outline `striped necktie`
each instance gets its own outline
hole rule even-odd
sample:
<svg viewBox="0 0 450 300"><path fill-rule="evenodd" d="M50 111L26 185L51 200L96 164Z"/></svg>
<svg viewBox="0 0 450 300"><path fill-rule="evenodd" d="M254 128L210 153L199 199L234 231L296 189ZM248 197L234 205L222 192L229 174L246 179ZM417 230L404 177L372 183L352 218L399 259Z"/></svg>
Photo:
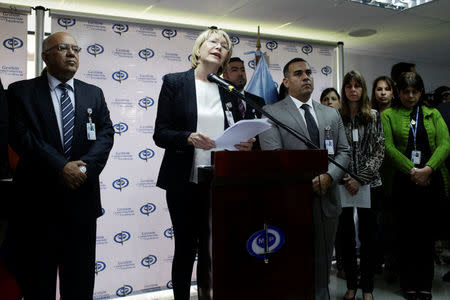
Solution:
<svg viewBox="0 0 450 300"><path fill-rule="evenodd" d="M75 115L73 106L70 98L68 94L68 90L69 86L62 83L57 86L62 92L60 100L61 104L61 109L63 132L63 145L64 155L68 160L70 157L70 152L72 143L73 135L74 123L74 119Z"/></svg>
<svg viewBox="0 0 450 300"><path fill-rule="evenodd" d="M306 104L304 104L300 107L305 111L305 115L304 115L307 127L308 132L310 136L310 140L319 148L320 148L319 141L319 133L317 125L315 120L313 116L310 111L310 106Z"/></svg>

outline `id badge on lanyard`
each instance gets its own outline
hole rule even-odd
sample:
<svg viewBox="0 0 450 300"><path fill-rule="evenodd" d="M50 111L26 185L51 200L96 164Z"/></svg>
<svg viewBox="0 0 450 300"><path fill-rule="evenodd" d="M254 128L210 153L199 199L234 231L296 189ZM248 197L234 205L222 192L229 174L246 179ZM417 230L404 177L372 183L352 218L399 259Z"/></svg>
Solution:
<svg viewBox="0 0 450 300"><path fill-rule="evenodd" d="M226 109L225 113L228 125L229 125L229 127L233 126L235 124L233 115L231 110L232 108L232 104L231 102L227 102L226 105Z"/></svg>
<svg viewBox="0 0 450 300"><path fill-rule="evenodd" d="M410 126L413 134L414 150L411 153L411 160L414 165L419 165L421 162L421 151L417 150L416 146L417 144L417 130L419 121L418 116L419 118L419 107L418 105L416 115L416 119L414 120L413 118L410 122Z"/></svg>

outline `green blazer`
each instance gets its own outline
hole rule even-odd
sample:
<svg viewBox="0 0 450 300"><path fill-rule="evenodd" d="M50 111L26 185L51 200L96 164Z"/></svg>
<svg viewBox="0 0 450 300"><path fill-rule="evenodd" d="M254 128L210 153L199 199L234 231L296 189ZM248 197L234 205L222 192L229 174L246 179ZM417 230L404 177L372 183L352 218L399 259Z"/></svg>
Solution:
<svg viewBox="0 0 450 300"><path fill-rule="evenodd" d="M414 166L409 157L405 156L404 152L406 151L408 141L410 126L410 116L412 108L397 107L399 108L389 108L382 113L382 121L385 138L387 165L391 167L395 170L407 174ZM449 176L448 171L445 167L445 161L450 151L450 141L449 132L445 122L438 110L422 105L421 108L423 113L424 125L428 136L429 144L432 154L426 165L431 167L435 171L439 170L442 174L446 196L448 196Z"/></svg>

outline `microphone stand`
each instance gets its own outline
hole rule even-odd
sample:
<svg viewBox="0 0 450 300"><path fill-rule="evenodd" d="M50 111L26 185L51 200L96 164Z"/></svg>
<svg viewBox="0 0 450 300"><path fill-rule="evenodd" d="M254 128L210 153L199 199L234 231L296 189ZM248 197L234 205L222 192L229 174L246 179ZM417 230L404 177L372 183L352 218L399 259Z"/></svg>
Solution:
<svg viewBox="0 0 450 300"><path fill-rule="evenodd" d="M315 150L320 150L320 148L313 143L305 136L301 133L287 125L281 122L270 114L261 108L255 101L251 99L247 99L243 94L236 90L233 86L229 85L228 88L225 87L220 84L217 85L222 88L244 101L257 111L266 117L278 126L284 129L292 135L294 136L305 144L306 144L308 148ZM336 166L348 174L362 185L364 184L362 179L358 176L343 166L335 160L332 156L328 155L328 160Z"/></svg>

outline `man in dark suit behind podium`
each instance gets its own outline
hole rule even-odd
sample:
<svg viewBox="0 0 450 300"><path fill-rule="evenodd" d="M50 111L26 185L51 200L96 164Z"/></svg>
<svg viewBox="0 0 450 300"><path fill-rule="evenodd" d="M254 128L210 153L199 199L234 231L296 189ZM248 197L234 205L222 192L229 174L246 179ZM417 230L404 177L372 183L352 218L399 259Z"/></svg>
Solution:
<svg viewBox="0 0 450 300"><path fill-rule="evenodd" d="M96 234L96 220L101 214L99 176L106 163L113 144L114 133L108 109L101 89L73 78L78 68L79 48L74 37L67 33L59 32L44 39L42 57L47 66L47 71L35 79L22 81L11 84L7 93L10 109L10 144L20 157L14 178L17 188L18 198L8 238L9 255L7 262L13 263L14 271L25 299L55 299L57 267L60 275L60 291L62 299L93 299ZM87 129L91 124L95 124L95 132Z"/></svg>
<svg viewBox="0 0 450 300"><path fill-rule="evenodd" d="M226 69L223 74L223 78L231 83L240 93L244 93L245 97L249 98L255 102L261 107L265 105L264 99L260 97L244 91L244 88L247 82L245 69L244 62L238 57L232 57ZM238 101L243 103L239 103L239 109L240 109L244 119L248 119L261 118L261 113L257 112L245 102L240 100Z"/></svg>
<svg viewBox="0 0 450 300"><path fill-rule="evenodd" d="M272 105L265 106L264 109L283 123L300 132L320 148L324 149L325 139L332 141L328 152L339 163L345 167L349 164L350 152L341 117L336 109L322 105L316 101L312 100L311 95L314 88L311 68L307 62L300 58L295 58L286 64L283 71L284 75L283 83L288 89L289 94L282 100ZM329 273L334 242L338 221L338 217L341 212L341 205L335 190L337 184L344 174L342 170L329 162L327 172L319 175L312 179L312 189L314 193L312 204L314 262L313 263L314 275L314 300L330 300L328 288ZM291 149L308 149L307 145L286 131L273 124L272 128L260 135L261 150Z"/></svg>

